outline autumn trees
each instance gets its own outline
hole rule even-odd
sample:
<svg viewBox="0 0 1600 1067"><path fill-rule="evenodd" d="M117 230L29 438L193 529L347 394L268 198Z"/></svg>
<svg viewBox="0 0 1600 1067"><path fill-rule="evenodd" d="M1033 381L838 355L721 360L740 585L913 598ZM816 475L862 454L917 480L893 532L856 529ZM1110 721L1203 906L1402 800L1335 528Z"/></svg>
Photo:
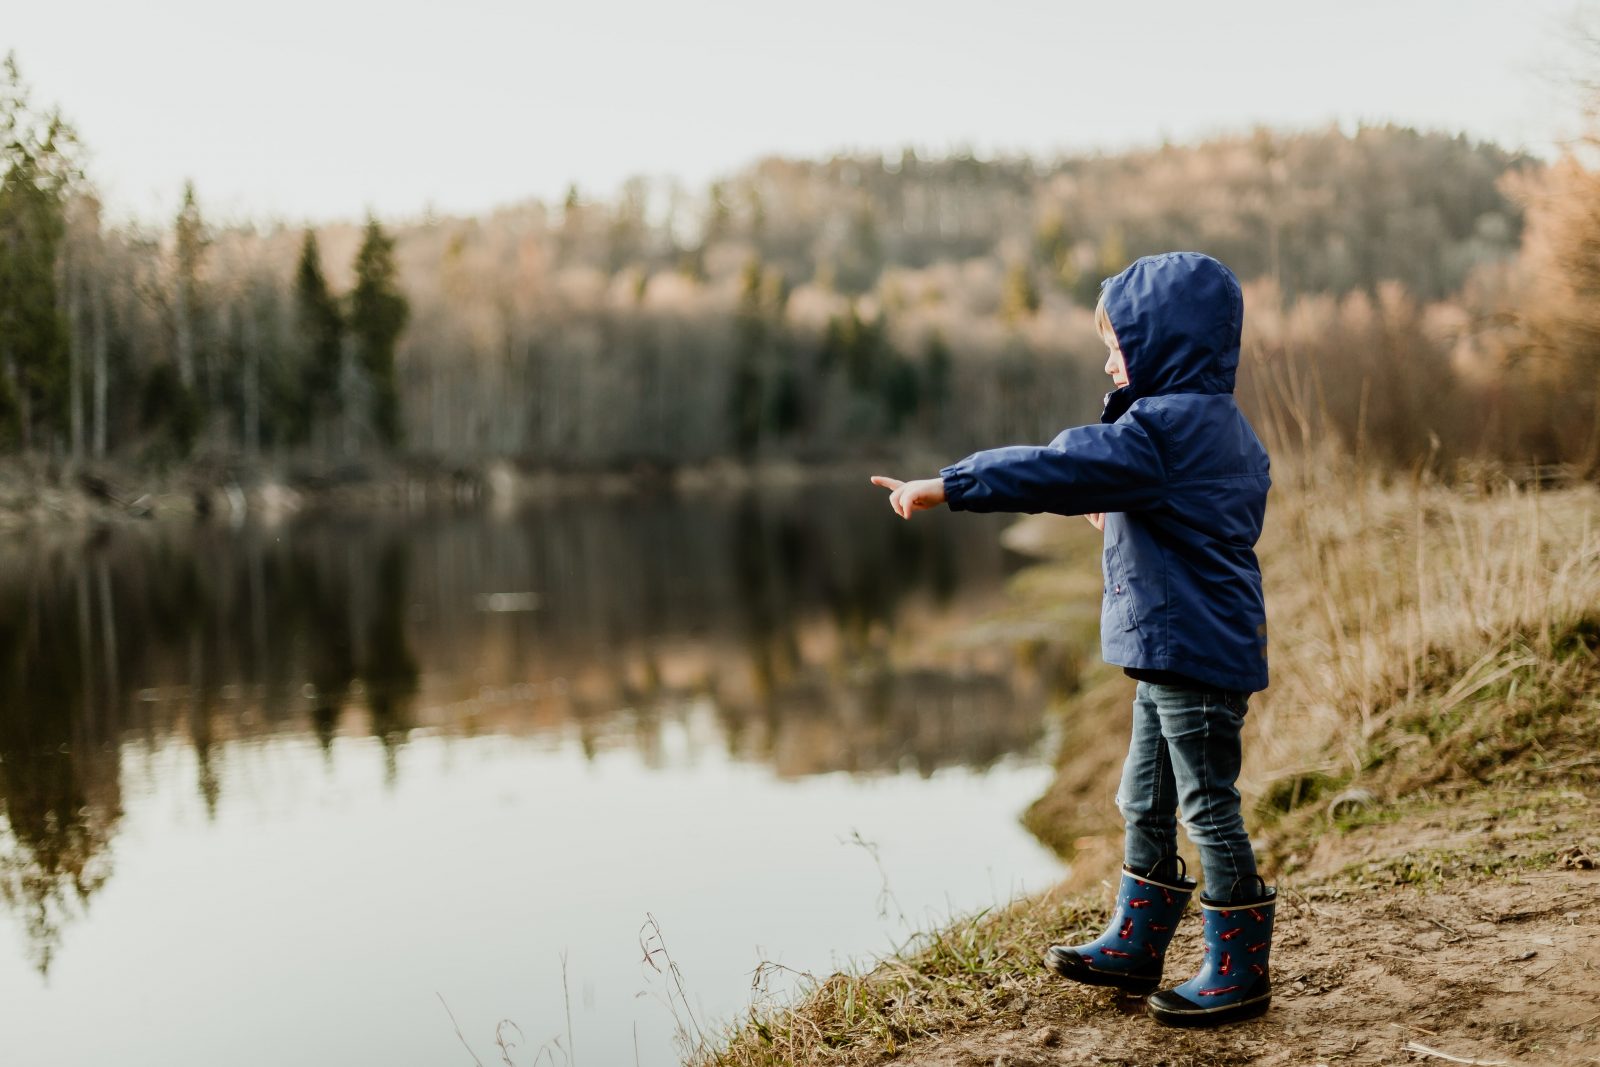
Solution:
<svg viewBox="0 0 1600 1067"><path fill-rule="evenodd" d="M76 458L348 461L403 452L454 461L507 456L545 467L695 464L719 458L825 460L891 449L943 455L1002 442L1041 440L1098 412L1104 357L1089 316L1101 281L1138 255L1183 246L1217 254L1245 280L1252 298L1245 381L1292 375L1314 393L1322 426L1394 463L1439 440L1446 453L1566 455L1575 437L1600 451L1595 419L1569 397L1532 417L1538 394L1508 391L1507 381L1537 364L1541 382L1581 377L1600 327L1588 323L1587 170L1552 170L1496 146L1390 126L1239 135L1110 156L979 159L963 152L932 160L913 153L761 160L696 192L669 181L631 180L610 200L569 190L563 199L509 205L482 215L298 227L211 221L192 184L160 227L106 220L93 188L75 172L71 132L58 116L34 111L12 63L6 67L4 184L0 194L0 448ZM1245 401L1276 404L1275 393L1251 386ZM1569 281L1531 283L1534 264Z"/></svg>

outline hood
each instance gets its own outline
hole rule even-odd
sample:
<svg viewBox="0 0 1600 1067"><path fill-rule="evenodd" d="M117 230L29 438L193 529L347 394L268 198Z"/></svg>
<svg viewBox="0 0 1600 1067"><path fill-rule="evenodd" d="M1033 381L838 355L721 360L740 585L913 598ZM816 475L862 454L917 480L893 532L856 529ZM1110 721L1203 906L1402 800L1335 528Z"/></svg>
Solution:
<svg viewBox="0 0 1600 1067"><path fill-rule="evenodd" d="M1129 384L1107 395L1107 415L1113 420L1137 398L1178 393L1220 394L1233 392L1239 357L1243 307L1240 286L1233 273L1216 259L1200 253L1177 252L1141 258L1102 285L1106 309L1127 365Z"/></svg>

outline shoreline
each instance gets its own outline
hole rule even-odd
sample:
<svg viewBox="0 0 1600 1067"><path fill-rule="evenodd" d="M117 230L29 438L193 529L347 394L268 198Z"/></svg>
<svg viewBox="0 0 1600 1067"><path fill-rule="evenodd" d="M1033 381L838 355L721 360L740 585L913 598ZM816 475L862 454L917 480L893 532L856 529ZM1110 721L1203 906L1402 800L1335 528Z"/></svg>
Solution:
<svg viewBox="0 0 1600 1067"><path fill-rule="evenodd" d="M364 463L198 462L163 470L104 463L74 464L15 457L0 463L0 532L22 532L44 528L97 527L154 520L209 519L276 523L298 513L329 510L413 513L441 509L487 509L501 511L583 497L617 498L641 494L706 495L760 491L797 492L814 485L842 483L890 470L937 470L939 461L925 455L864 461L803 462L789 459L727 460L671 466L640 464L629 468L587 469L529 465L502 458L454 463L417 459Z"/></svg>

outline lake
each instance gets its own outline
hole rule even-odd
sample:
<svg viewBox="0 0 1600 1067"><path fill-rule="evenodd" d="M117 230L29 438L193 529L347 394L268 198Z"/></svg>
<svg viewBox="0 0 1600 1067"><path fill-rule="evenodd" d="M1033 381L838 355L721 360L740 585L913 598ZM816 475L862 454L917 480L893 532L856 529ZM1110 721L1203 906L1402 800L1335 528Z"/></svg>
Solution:
<svg viewBox="0 0 1600 1067"><path fill-rule="evenodd" d="M796 971L820 974L885 953L917 930L1051 884L1064 870L1017 822L1049 780L1045 668L1002 642L971 640L971 623L1003 605L1005 577L1024 563L997 544L1004 517L932 513L902 522L870 485L755 494L569 500L507 511L301 515L281 524L163 524L8 539L0 564L0 1063L275 1066L290 1063L472 1064L501 1062L498 1035L515 1063L673 1064L681 1035L717 1029L761 997L787 996Z"/></svg>

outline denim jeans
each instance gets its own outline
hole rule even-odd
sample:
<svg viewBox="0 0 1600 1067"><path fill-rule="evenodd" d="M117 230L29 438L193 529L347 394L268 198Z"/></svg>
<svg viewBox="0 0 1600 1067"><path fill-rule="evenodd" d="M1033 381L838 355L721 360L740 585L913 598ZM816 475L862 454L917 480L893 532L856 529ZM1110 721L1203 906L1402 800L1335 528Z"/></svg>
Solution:
<svg viewBox="0 0 1600 1067"><path fill-rule="evenodd" d="M1116 799L1126 823L1125 860L1130 868L1143 872L1176 852L1177 815L1181 811L1186 832L1200 852L1206 899L1229 901L1237 882L1242 892L1256 873L1255 857L1244 827L1236 782L1241 762L1240 732L1247 707L1248 693L1169 686L1140 681L1136 688L1131 741Z"/></svg>

